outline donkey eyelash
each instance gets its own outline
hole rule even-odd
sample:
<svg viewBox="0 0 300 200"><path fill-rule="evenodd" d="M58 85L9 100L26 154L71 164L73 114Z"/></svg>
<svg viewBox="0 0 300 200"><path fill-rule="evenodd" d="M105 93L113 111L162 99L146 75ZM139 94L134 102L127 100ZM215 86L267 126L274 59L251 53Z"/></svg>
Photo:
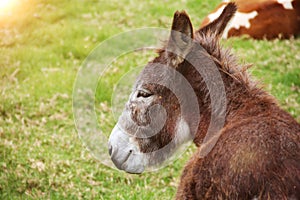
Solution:
<svg viewBox="0 0 300 200"><path fill-rule="evenodd" d="M151 96L153 95L149 92L145 92L147 91L139 90L141 91L138 91L137 97L142 97L146 98Z"/></svg>

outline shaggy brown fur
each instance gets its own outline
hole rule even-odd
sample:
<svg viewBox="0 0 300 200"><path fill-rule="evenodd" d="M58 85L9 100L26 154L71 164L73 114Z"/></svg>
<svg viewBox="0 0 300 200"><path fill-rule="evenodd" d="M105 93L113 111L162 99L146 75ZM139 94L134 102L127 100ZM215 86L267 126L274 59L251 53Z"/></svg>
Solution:
<svg viewBox="0 0 300 200"><path fill-rule="evenodd" d="M244 68L237 64L233 55L227 50L223 50L220 46L218 40L226 25L235 12L235 5L230 3L225 9L219 19L207 26L195 32L195 40L201 44L218 66L224 82L227 100L226 121L220 137L213 149L206 157L200 158L202 146L200 146L206 133L210 118L210 101L204 97L208 96L206 87L201 81L194 68L185 62L179 65L178 69L190 82L198 95L202 115L199 130L193 142L200 147L187 164L183 172L177 194L175 199L295 199L300 199L300 125L286 112L279 107L273 97L258 87L252 82ZM160 52L162 58L165 51ZM177 30L182 31L178 26Z"/></svg>
<svg viewBox="0 0 300 200"><path fill-rule="evenodd" d="M188 140L193 139L194 143L199 147L184 169L176 197L177 200L188 199L243 199L300 199L300 125L286 112L279 108L274 98L255 84L246 72L247 66L241 66L237 64L236 59L229 51L220 47L219 40L226 26L236 11L235 4L229 3L219 18L205 27L194 32L188 15L184 12L176 12L173 21L171 35L164 48L159 51L159 55L143 69L136 82L131 96L125 107L125 110L117 123L127 135L127 139L133 140L142 153L154 154L148 160L147 166L154 166L164 161L182 144ZM112 158L120 169L133 173L140 173L144 170L144 166L140 169L141 158L137 157L137 161L128 163L136 158L135 148L123 152L127 159L117 159L122 157L117 150L125 147L121 145L122 141L114 143L116 151L112 153ZM151 124L149 108L157 104L161 105L166 111L166 120L159 132L154 135L146 135L156 128L157 122L149 129L144 128L147 124ZM217 121L225 116L224 127L220 130L213 129L220 136L212 150L207 148L212 140L205 140L211 122ZM211 92L204 77L208 77L209 81L218 85L215 78L218 73L223 83L226 97L217 92ZM182 102L191 102L191 91L196 95L196 105L190 107L187 112L181 112ZM224 102L218 109L212 105L215 99L219 99ZM152 113L153 119L159 121L160 119L160 110ZM174 94L169 86L180 90L181 99ZM185 79L191 85L190 92L183 87ZM166 87L159 84L161 80L168 80ZM199 115L195 106L199 106L200 114L200 123L196 119ZM194 58L200 66L194 66L190 63ZM196 70L204 70L206 74L201 74ZM189 128L183 129L177 128L185 126ZM126 169L130 163L132 168ZM157 151L165 147L164 151ZM195 130L195 133L186 129ZM135 124L140 125L137 129ZM172 69L171 73L168 69Z"/></svg>

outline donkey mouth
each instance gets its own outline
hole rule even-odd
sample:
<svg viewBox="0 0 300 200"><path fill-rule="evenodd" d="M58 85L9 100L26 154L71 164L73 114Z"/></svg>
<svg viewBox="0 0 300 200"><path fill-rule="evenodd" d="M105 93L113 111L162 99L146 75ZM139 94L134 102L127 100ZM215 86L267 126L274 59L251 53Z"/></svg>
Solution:
<svg viewBox="0 0 300 200"><path fill-rule="evenodd" d="M111 156L111 159L115 166L120 170L124 170L126 166L125 164L132 152L133 151L129 151L129 153L124 157L123 158L117 155L116 152L117 151L113 151L111 150L112 148L111 149L110 147L109 152ZM121 153L124 154L125 154L125 152Z"/></svg>
<svg viewBox="0 0 300 200"><path fill-rule="evenodd" d="M115 166L120 170L122 170L128 173L133 174L139 174L143 173L144 169L144 165L143 167L142 162L136 162L134 156L135 158L135 153L131 150L125 157L121 158L116 155L111 154L111 159Z"/></svg>

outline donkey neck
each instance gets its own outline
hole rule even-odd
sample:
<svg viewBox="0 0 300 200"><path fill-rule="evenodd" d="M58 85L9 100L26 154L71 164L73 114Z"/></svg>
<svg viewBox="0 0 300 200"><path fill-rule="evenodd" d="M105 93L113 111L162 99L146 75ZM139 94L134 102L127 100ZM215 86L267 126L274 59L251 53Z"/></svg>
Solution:
<svg viewBox="0 0 300 200"><path fill-rule="evenodd" d="M220 74L223 82L226 96L224 106L226 106L225 113L220 113L220 115L225 116L224 127L229 123L242 118L245 119L245 118L257 115L259 113L264 113L263 111L267 109L270 106L276 104L274 99L266 92L257 87L255 83L248 78L248 74L244 71L242 75L236 76L227 71L224 71L224 67L220 66L217 61L215 65L218 65ZM216 96L212 97L208 89L206 84L201 76L193 66L189 65L183 63L179 69L185 78L189 81L195 92L198 98L199 107L200 113L200 123L198 127L198 131L195 136L194 143L198 146L201 144L207 132L211 119L212 113L211 98L223 98Z"/></svg>

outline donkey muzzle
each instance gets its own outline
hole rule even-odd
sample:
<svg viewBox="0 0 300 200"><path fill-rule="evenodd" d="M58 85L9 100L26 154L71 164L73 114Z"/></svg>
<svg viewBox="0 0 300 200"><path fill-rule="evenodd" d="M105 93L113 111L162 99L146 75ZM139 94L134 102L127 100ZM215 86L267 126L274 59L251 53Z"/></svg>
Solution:
<svg viewBox="0 0 300 200"><path fill-rule="evenodd" d="M118 169L123 170L129 173L133 173L137 174L142 173L145 169L145 155L141 152L140 151L138 145L134 140L134 138L120 129L117 124L112 131L112 132L109 138L108 144L108 148L109 154L111 157L111 159L114 164Z"/></svg>

